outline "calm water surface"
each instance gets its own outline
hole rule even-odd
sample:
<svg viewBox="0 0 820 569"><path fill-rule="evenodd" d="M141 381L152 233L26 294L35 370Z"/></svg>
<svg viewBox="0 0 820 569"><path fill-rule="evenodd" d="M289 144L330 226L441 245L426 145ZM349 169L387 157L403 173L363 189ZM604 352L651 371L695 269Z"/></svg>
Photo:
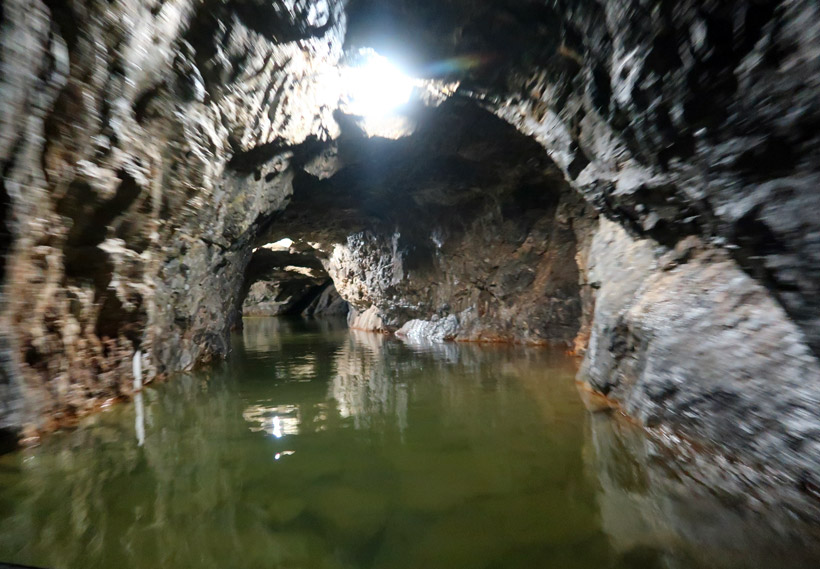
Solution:
<svg viewBox="0 0 820 569"><path fill-rule="evenodd" d="M412 346L324 322L248 319L231 361L209 373L186 375L147 391L137 401L91 417L78 430L49 437L41 447L0 457L0 561L56 568L236 568L385 568L406 569L806 567L820 566L811 549L787 529L772 530L763 515L732 506L733 502L658 465L659 450L640 433L603 415L587 414L574 387L575 360L546 349L464 345Z"/></svg>

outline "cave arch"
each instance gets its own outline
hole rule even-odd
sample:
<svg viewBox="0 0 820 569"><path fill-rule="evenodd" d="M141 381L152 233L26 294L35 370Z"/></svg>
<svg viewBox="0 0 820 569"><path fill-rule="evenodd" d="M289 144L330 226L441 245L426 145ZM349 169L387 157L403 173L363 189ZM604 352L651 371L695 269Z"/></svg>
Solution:
<svg viewBox="0 0 820 569"><path fill-rule="evenodd" d="M418 336L421 325L430 328L425 334L448 339L560 344L572 347L582 336L586 294L576 258L586 233L594 226L595 214L586 206L538 144L470 101L450 100L436 107L418 108L408 133L396 139L368 136L351 120L341 116L342 136L291 160L287 172L293 190L282 210L269 213L267 226L248 247L255 245L241 298L265 267L301 266L319 272L311 278L329 277L351 309L350 323L354 327L394 332L409 324ZM302 248L276 251L268 244L286 235Z"/></svg>

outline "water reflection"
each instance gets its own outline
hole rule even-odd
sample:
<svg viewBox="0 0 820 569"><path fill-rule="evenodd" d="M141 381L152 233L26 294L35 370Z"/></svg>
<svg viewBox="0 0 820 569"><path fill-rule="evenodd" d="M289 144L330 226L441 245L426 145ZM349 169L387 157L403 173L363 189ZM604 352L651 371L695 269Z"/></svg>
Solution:
<svg viewBox="0 0 820 569"><path fill-rule="evenodd" d="M300 418L299 405L270 405L266 406L257 404L248 406L243 412L243 417L250 425L249 429L253 432L263 431L277 438L281 438L286 435L295 435L299 433Z"/></svg>
<svg viewBox="0 0 820 569"><path fill-rule="evenodd" d="M143 446L145 441L145 431L144 404L142 391L136 393L134 400L135 412L135 427L138 446Z"/></svg>
<svg viewBox="0 0 820 569"><path fill-rule="evenodd" d="M682 440L675 447L655 437L648 437L644 431L627 421L602 414L589 416L588 430L589 466L601 484L598 499L603 527L620 555L652 557L674 567L697 562L704 566L756 568L789 567L817 567L820 559L820 529L814 523L801 523L780 506L766 506L757 494L763 481L754 471L730 464L720 457L704 453L696 453Z"/></svg>
<svg viewBox="0 0 820 569"><path fill-rule="evenodd" d="M49 438L42 447L0 458L0 560L49 567L198 568L313 567L344 568L505 568L751 567L758 558L771 567L798 567L813 556L811 548L766 526L770 513L741 508L724 487L719 494L702 481L693 484L662 460L652 441L600 415L588 416L574 389L574 361L555 351L508 346L443 345L411 346L376 335L351 332L334 323L317 324L271 319L248 319L232 360L212 373L181 376L160 387L145 389L136 402L90 418L78 431Z"/></svg>
<svg viewBox="0 0 820 569"><path fill-rule="evenodd" d="M390 358L380 356L384 351L384 336L355 330L351 330L347 339L343 342L334 358L335 373L332 378L328 396L335 401L339 414L344 418L352 418L355 428L359 429L370 425L371 418L387 415L394 415L398 420L398 429L403 432L407 425L407 386L398 373L393 373Z"/></svg>

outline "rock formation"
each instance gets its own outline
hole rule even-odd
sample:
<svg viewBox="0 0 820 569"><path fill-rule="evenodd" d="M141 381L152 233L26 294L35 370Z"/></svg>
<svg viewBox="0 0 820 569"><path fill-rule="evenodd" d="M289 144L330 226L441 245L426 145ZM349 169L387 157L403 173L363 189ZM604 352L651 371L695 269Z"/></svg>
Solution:
<svg viewBox="0 0 820 569"><path fill-rule="evenodd" d="M251 251L249 245L270 212L282 205L290 187L283 163L269 164L265 172L244 170L244 158L328 136L338 97L316 77L335 74L345 22L340 2L226 2L216 1L95 2L14 0L4 3L2 17L2 133L4 244L3 346L0 427L31 435L71 421L110 398L130 395L130 360L137 347L145 354L145 367L152 376L184 369L227 353L229 328Z"/></svg>
<svg viewBox="0 0 820 569"><path fill-rule="evenodd" d="M811 493L820 483L820 285L820 10L815 2L683 0L679 2L564 0L545 1L299 0L267 2L260 0L6 0L0 13L0 157L3 166L0 218L0 431L28 438L72 422L110 399L131 396L131 359L138 351L151 378L225 357L247 293L261 277L259 247L287 236L306 260L277 267L312 267L313 291L329 276L341 297L351 305L351 325L428 339L562 343L585 355L580 377L647 425L667 427L754 464L777 468L787 486ZM419 77L459 83L451 99L415 103L396 137L370 131L340 107L339 66L345 47L371 46L398 57L402 37L417 49L403 61ZM302 299L309 310L334 303L324 294ZM274 270L278 288L297 285Z"/></svg>
<svg viewBox="0 0 820 569"><path fill-rule="evenodd" d="M432 327L450 326L439 339L573 343L581 327L583 287L576 260L578 239L585 239L595 216L562 177L540 146L488 112L470 103L449 101L433 109L418 109L412 131L399 139L369 138L351 122L344 119L341 135L316 161L294 171L293 194L286 209L272 221L266 240L289 238L305 245L320 260L338 290L358 314L376 314L378 323L367 324L352 315L352 326L392 331L429 321Z"/></svg>
<svg viewBox="0 0 820 569"><path fill-rule="evenodd" d="M329 276L315 256L290 250L291 244L271 243L256 249L246 269L245 283L239 295L240 299L244 298L241 310L243 316L274 316L294 314L304 314L309 317L323 314L346 315L347 309L346 304L337 293Z"/></svg>

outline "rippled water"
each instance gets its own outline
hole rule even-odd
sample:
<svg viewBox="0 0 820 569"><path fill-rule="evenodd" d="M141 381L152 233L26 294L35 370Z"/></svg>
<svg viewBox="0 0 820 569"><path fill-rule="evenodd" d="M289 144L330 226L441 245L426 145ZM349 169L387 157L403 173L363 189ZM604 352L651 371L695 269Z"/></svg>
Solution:
<svg viewBox="0 0 820 569"><path fill-rule="evenodd" d="M0 457L0 561L58 568L449 568L569 568L812 567L819 558L795 531L767 522L767 515L738 506L731 496L685 478L661 461L662 451L633 427L585 411L574 386L575 361L556 351L508 346L443 345L414 348L376 335L352 332L332 323L249 318L231 361L212 372L182 376L145 392L138 401L89 418L78 430L49 437L41 447Z"/></svg>

